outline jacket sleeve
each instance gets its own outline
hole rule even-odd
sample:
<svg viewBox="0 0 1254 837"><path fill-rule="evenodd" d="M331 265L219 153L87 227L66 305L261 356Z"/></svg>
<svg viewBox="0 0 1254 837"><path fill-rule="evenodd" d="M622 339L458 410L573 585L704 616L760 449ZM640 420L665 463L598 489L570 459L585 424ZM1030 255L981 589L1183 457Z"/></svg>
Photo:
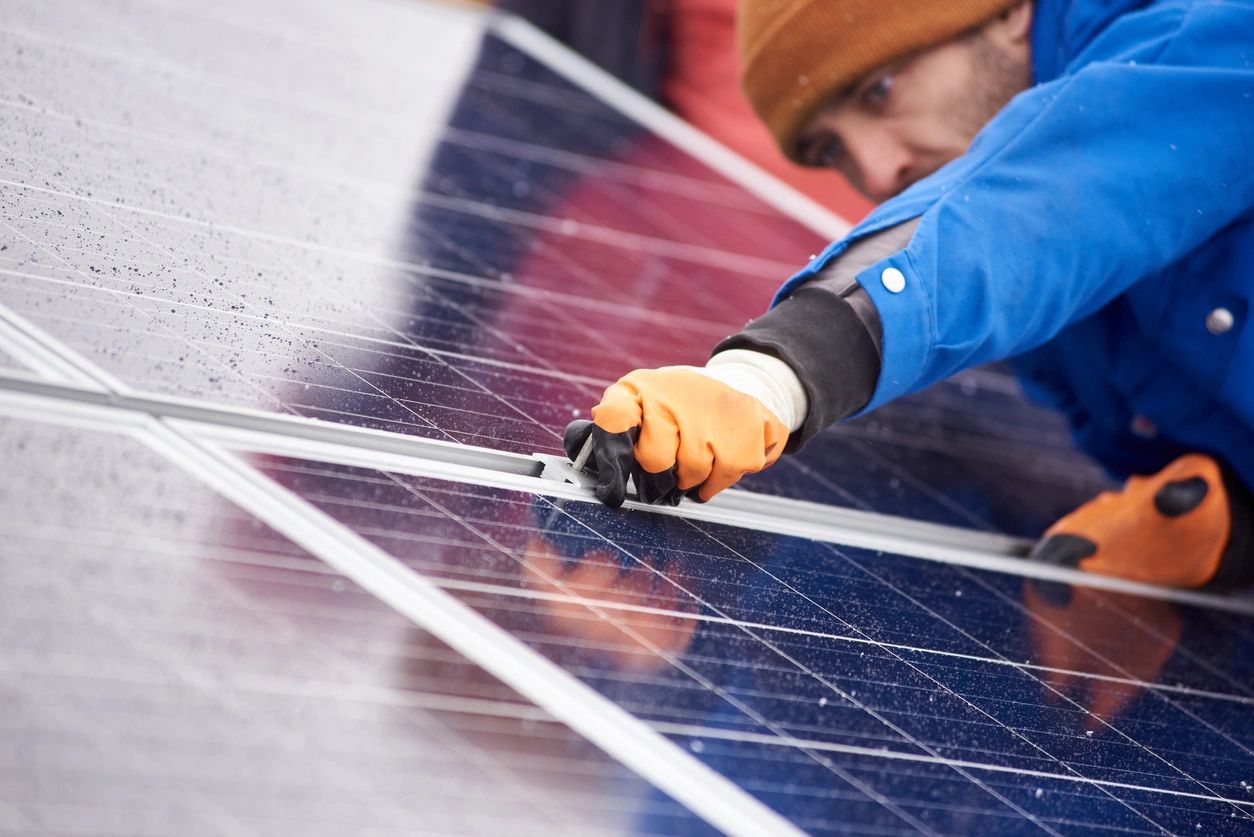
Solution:
<svg viewBox="0 0 1254 837"><path fill-rule="evenodd" d="M794 452L825 427L856 412L871 398L879 373L882 348L882 327L876 308L856 277L863 268L902 248L909 241L918 222L911 221L864 238L814 276L794 294L715 347L714 354L731 349L749 349L768 353L788 363L806 391L808 409L804 424L790 436L786 452Z"/></svg>
<svg viewBox="0 0 1254 837"><path fill-rule="evenodd" d="M865 411L969 367L1017 354L1046 342L1069 324L1094 313L1143 277L1165 269L1254 206L1254 5L1197 3L1162 3L1118 19L1079 56L1067 75L1021 94L985 127L965 155L881 207L855 231L786 285L777 302L802 287L860 237L916 216L920 220L909 245L864 269L857 277L877 308L884 332L881 371Z"/></svg>

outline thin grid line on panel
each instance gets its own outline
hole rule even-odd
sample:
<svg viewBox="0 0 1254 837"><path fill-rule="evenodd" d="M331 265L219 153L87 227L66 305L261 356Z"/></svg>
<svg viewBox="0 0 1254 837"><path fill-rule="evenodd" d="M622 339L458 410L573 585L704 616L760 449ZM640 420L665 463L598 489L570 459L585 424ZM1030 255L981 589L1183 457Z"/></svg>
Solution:
<svg viewBox="0 0 1254 837"><path fill-rule="evenodd" d="M68 262L58 254L43 244L36 241L1 218L0 222L15 235L24 239L33 247L62 264L64 269L87 281L84 286L99 290L106 294L122 297L128 309L151 321L151 315L125 300L126 293L121 290L93 285L91 277L84 271ZM78 356L79 366L97 382L115 392L126 394L133 394L131 387L105 370ZM74 351L58 341L50 340L45 333L43 341L53 355ZM196 348L186 337L167 328L165 332L187 344L190 350ZM208 360L219 366L224 373L229 373L230 369L217 358L210 356L206 356ZM62 282L74 288L76 284L37 276L42 281ZM268 394L258 388L257 396L268 401Z"/></svg>
<svg viewBox="0 0 1254 837"><path fill-rule="evenodd" d="M710 245L698 245L600 226L591 222L571 219L558 220L548 216L489 204L466 197L458 197L410 188L403 193L424 205L470 215L499 224L521 227L534 232L558 233L564 237L580 239L596 244L759 277L788 275L796 265L750 255L731 253ZM362 259L378 260L386 257L332 245L326 245L234 225L221 220L178 215L121 201L78 196L82 199L185 223L207 225L253 238L303 245L307 249ZM224 162L234 160L230 155L211 146L198 147L192 143L172 141L160 135L131 130L127 134L143 137L157 144L182 147L204 156L215 157ZM342 183L312 173L304 168L275 164L275 169L315 181ZM387 263L421 270L423 265L391 258ZM92 123L113 131L118 128L98 119ZM53 113L56 117L69 121L75 117ZM360 181L347 181L351 185L360 187ZM771 280L762 278L764 290Z"/></svg>
<svg viewBox="0 0 1254 837"><path fill-rule="evenodd" d="M1209 661L1197 655L1190 648L1183 648L1182 653L1188 656L1193 663L1206 670L1211 674L1222 679L1228 684L1244 693L1247 701L1254 703L1254 684L1243 682L1234 678L1228 673L1217 668ZM1152 633L1161 640L1166 642L1168 638L1163 636L1154 625L1138 624L1139 628ZM1132 623L1133 619L1121 606L1117 601L1110 604L1111 608L1120 612L1121 616ZM1092 649L1086 649L1093 653L1095 653ZM1250 755L1254 758L1254 750Z"/></svg>
<svg viewBox="0 0 1254 837"><path fill-rule="evenodd" d="M674 313L633 311L629 304L623 305L624 300L617 300L615 304L617 313L631 313L637 315L647 315L651 321L660 322L673 319L674 325L688 328L697 327L703 330L707 330L713 340L722 334L723 328L707 320L698 320L694 319L689 322L685 322L685 317ZM503 292L525 293L525 289L521 291L518 287L509 283L502 283L494 281L491 286ZM586 271L576 262L566 262L570 269L584 272L589 276L595 276L595 273ZM58 161L58 172L72 169L75 164ZM87 197L68 192L58 192L61 196L79 199L84 199ZM136 211L140 209L128 203L124 204L119 203L119 207L132 211ZM177 217L170 220L176 220L186 223L195 219L183 217ZM197 151L198 155L202 157L208 155L209 151ZM307 177L301 169L294 169L304 178ZM224 154L223 159L230 160L235 158ZM592 300L581 298L584 304L588 304ZM29 188L42 188L27 184L22 184ZM142 136L144 132L132 132ZM67 120L71 117L61 117ZM550 298L545 296L547 302ZM167 188L172 188L167 184ZM222 225L218 225L219 230Z"/></svg>
<svg viewBox="0 0 1254 837"><path fill-rule="evenodd" d="M532 289L518 284L502 283L498 280L463 274L436 267L364 256L346 251L332 251L327 254L344 256L370 266L394 268L415 276L424 276L499 292L519 295L559 303L565 307L620 314L678 327L707 329L711 335L721 332L722 326L711 321L694 319L671 313L631 308L615 302L593 299L546 289ZM204 222L145 209L122 203L8 180L0 179L0 185L54 196L90 205L121 210L139 215L150 215L169 222L197 225L216 232L230 232L247 236L243 230L227 229L213 222ZM277 237L267 243L306 249L307 242ZM580 380L581 376L561 371L560 377ZM605 382L598 378L583 378L587 383L600 385ZM492 358L478 358L485 363L494 363ZM495 361L507 367L511 364ZM267 240L265 236L259 236L259 240Z"/></svg>
<svg viewBox="0 0 1254 837"><path fill-rule="evenodd" d="M626 312L651 320L668 315L658 315L647 309L632 309L616 303L605 303L555 291L530 289L448 269L346 249L201 219L191 218L137 206L123 202L22 183L0 178L0 185L57 196L92 205L120 210L221 233L229 233L256 240L321 254L353 260L369 266L396 269L408 273L531 296L541 299L553 299L577 308L601 309L617 314Z"/></svg>
<svg viewBox="0 0 1254 837"><path fill-rule="evenodd" d="M606 171L622 174L624 179L647 179L662 188L686 182L691 184L688 195L708 200L735 201L756 212L773 213L770 207L756 198L746 198L746 191L703 179L680 176L660 178L656 169L636 164L609 161L572 152L454 129L450 132L454 139L470 138L474 144L510 142L510 147L530 147L534 157L544 162L559 161L579 171L602 173ZM222 88L224 93L256 98L266 106L298 107L339 119L347 117L369 124L398 126L405 125L403 118L388 110L375 110L368 115L360 109L350 113L334 108L326 108L324 100L303 98L301 93L285 90L281 98L272 94L272 88L261 87L252 78L224 77L189 70L181 65L162 61L161 71L181 78ZM101 48L99 44L73 43L30 31L0 25L0 32L80 54L97 56L123 64L138 64L140 60L134 54ZM547 86L528 79L527 86L550 90ZM649 123L651 115L667 115L665 110L654 108L658 114L643 113ZM9 103L15 107L31 107L27 103ZM393 184L376 183L380 187L395 188ZM544 63L545 55L531 55ZM144 64L152 63L153 58L144 58ZM405 65L404 70L412 70L414 65ZM123 125L114 125L119 129L129 129ZM278 167L282 162L270 161Z"/></svg>
<svg viewBox="0 0 1254 837"><path fill-rule="evenodd" d="M530 422L543 432L557 438L555 431L542 425L518 407L468 376L455 366L446 363L438 356L394 328L371 311L363 311L371 320L395 335L406 345L424 353L445 365L453 374L466 381L478 391L500 402L508 410ZM443 303L457 310L468 319L477 322L481 328L492 333L505 342L513 343L525 354L529 355L536 362L538 371L547 371L558 377L569 380L559 369L520 344L515 343L505 332L481 321L472 312L450 300L444 300ZM155 252L161 252L159 245L141 235L115 214L107 214L106 218L129 232L138 239L146 243ZM354 372L351 368L338 363L314 346L314 350L322 353L333 367L346 371L377 391L384 397L388 397ZM42 250L65 264L67 269L72 270L89 281L92 280L80 269L76 269L45 247L41 247ZM291 321L260 316L259 322L266 325L290 325ZM589 335L597 334L581 323L567 319L567 324L580 329ZM212 355L208 355L193 344L188 346L212 361L219 362ZM117 289L101 287L102 291L125 294ZM179 334L170 328L166 330L174 336L181 338ZM491 359L475 357L478 360L491 364ZM247 316L247 312L234 312L234 316ZM97 206L89 205L92 211L103 211ZM243 298L237 295L238 302L246 305ZM281 260L294 267L290 261L280 256ZM23 235L27 240L39 247L30 237ZM47 177L47 174L32 166L35 170ZM316 278L302 272L311 281ZM303 328L308 326L302 323L294 323ZM180 301L178 305L187 305Z"/></svg>
<svg viewBox="0 0 1254 837"><path fill-rule="evenodd" d="M1231 687L1243 693L1241 700L1245 702L1254 702L1254 689L1248 684L1233 678L1229 673L1218 670L1208 662L1192 653L1190 649L1184 648L1183 653L1187 654L1212 674L1222 678ZM964 569L963 574L1018 610L1026 613L1021 603L1015 602L1004 593L977 576L968 572ZM1088 653L1101 660L1112 668L1127 673L1117 662L1110 659L1099 650L1091 647L1080 639L1068 636L1069 640L1075 642ZM1240 747L1254 758L1254 751L1234 740L1233 743ZM1120 610L1118 601L1113 601L1108 605L1115 610ZM1173 708L1188 714L1187 708L1173 704ZM1142 630L1154 631L1153 626L1137 625ZM1058 630L1055 626L1045 625L1052 630ZM1121 613L1124 619L1129 617Z"/></svg>

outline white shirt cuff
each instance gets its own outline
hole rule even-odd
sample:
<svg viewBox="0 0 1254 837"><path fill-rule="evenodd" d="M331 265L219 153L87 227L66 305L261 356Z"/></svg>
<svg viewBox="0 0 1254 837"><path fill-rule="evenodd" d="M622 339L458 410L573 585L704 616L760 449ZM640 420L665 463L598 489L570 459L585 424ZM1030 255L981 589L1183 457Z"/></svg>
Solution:
<svg viewBox="0 0 1254 837"><path fill-rule="evenodd" d="M803 425L808 413L808 399L802 383L790 366L783 361L766 353L744 349L731 349L714 355L704 368L692 367L694 371L721 382L733 389L757 399L781 420L793 433Z"/></svg>

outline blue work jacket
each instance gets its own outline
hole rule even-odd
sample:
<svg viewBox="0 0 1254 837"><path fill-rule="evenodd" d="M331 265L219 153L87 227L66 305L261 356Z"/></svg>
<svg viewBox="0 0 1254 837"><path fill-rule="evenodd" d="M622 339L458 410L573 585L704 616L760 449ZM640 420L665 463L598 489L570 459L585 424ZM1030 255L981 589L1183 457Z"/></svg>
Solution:
<svg viewBox="0 0 1254 837"><path fill-rule="evenodd" d="M977 364L1013 357L1025 390L1068 414L1079 445L1117 474L1153 472L1184 451L1216 454L1254 487L1254 328L1249 324L1254 283L1254 1L1219 0L1038 0L1032 35L1034 86L1013 99L978 135L966 154L886 203L783 286L774 305L863 237L919 217L919 225L907 247L864 270L857 277L880 311L884 334L882 367L877 389L863 412Z"/></svg>

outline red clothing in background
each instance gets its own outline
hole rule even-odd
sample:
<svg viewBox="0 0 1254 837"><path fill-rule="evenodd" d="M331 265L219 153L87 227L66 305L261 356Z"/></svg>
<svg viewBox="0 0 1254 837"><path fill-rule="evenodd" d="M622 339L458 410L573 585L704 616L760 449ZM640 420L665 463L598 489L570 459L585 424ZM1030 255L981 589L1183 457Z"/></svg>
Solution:
<svg viewBox="0 0 1254 837"><path fill-rule="evenodd" d="M671 0L668 24L669 52L667 69L661 81L661 95L669 107L687 121L850 222L858 222L874 205L858 194L839 173L801 167L784 158L765 126L760 122L739 85L739 67L735 29L736 0Z"/></svg>

